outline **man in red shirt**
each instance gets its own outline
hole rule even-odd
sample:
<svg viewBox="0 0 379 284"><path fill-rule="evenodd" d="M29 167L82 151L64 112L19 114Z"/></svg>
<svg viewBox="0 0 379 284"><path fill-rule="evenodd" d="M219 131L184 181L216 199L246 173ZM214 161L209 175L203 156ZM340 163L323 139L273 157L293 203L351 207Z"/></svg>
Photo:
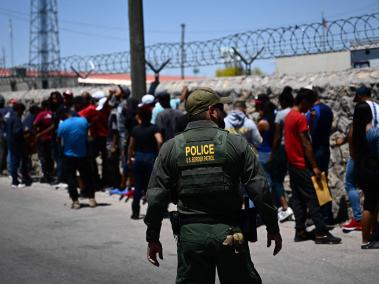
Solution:
<svg viewBox="0 0 379 284"><path fill-rule="evenodd" d="M90 103L90 99L86 97L90 95L86 92L83 97L84 108L78 112L79 116L85 117L89 124L89 131L90 149L89 151L91 167L94 175L95 181L98 187L96 190L106 185L106 177L109 173L107 159L106 139L108 132L108 117L110 112L110 108L108 106L108 101L111 97L111 94L108 98L104 97L99 101L97 105ZM102 171L101 180L98 170L97 166L96 159L99 155L101 156L102 166Z"/></svg>
<svg viewBox="0 0 379 284"><path fill-rule="evenodd" d="M33 122L33 126L36 130L37 149L38 155L41 165L43 176L39 182L50 183L52 182L54 167L53 153L54 133L54 127L53 114L49 107L49 102L45 100L42 103L42 110L36 117Z"/></svg>
<svg viewBox="0 0 379 284"><path fill-rule="evenodd" d="M319 179L321 174L320 170L313 155L312 145L308 133L309 129L306 116L304 115L312 106L314 102L314 98L313 91L309 89L300 89L294 102L294 106L287 116L284 122L284 132L285 148L289 165L290 183L292 191L293 209L295 216L295 227L296 231L295 238L295 242L304 241L314 239L317 244L338 244L342 240L330 234L323 220L316 194L311 178L314 174ZM315 225L315 235L307 231L305 225L307 208Z"/></svg>

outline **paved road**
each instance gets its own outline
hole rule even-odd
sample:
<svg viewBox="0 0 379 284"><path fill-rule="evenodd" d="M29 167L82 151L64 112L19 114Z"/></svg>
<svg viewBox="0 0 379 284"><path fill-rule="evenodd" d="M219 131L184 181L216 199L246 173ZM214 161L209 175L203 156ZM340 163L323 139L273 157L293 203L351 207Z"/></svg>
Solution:
<svg viewBox="0 0 379 284"><path fill-rule="evenodd" d="M142 220L134 221L130 219L130 203L119 202L116 196L108 196L103 193L96 194L101 206L94 208L85 207L79 210L73 210L68 207L70 203L65 190L56 190L47 185L35 184L27 189L10 189L8 178L0 178L0 283L156 283L174 283L176 270L176 254L175 243L172 237L168 220L164 221L161 240L164 248L164 259L158 269L146 262L145 227ZM379 251L361 251L360 246L360 234L355 232L345 236L338 227L332 232L343 237L343 244L334 246L316 245L312 242L293 243L293 222L281 224L284 246L282 252L276 257L272 257L272 250L265 247L265 228L259 228L259 242L250 245L254 262L265 283L378 283ZM81 204L86 204L87 200L81 200Z"/></svg>

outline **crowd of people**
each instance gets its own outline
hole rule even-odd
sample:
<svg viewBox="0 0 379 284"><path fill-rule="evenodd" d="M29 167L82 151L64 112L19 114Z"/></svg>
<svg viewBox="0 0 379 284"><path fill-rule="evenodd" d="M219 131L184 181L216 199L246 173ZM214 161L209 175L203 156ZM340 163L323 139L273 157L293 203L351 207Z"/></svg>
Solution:
<svg viewBox="0 0 379 284"><path fill-rule="evenodd" d="M7 102L0 95L0 172L11 176L11 188L20 188L32 185L32 154L37 153L42 173L38 181L59 186L66 186L74 209L80 209L79 196L89 198L89 207L96 207L95 192L107 190L110 194L118 194L129 197L133 195L131 219L140 219L140 203L145 201L145 195L151 173L161 145L185 129L190 117L184 110L187 97L192 93L184 87L179 98L174 98L167 92L157 93L153 90L137 101L126 86L116 86L106 93L99 91L92 94L85 92L75 96L70 90L62 93L55 91L39 104L30 105L27 112L24 103L12 99ZM273 197L277 207L279 221L295 220L295 242L313 240L317 243L337 244L342 241L328 231L335 223L332 212L331 201L319 207L311 177L320 178L323 171L328 176L330 148L349 142L351 156L346 167L345 187L353 212L353 218L341 227L346 231L357 230L362 231L362 249L379 248L379 241L375 235L379 202L379 192L375 186L379 152L379 105L372 100L371 89L363 86L356 90L355 100L356 104L352 125L344 137L340 137L330 145L330 138L333 119L333 113L330 107L320 101L317 89L303 88L295 92L289 87L285 87L279 96L279 108L266 93L257 95L254 101L255 109L260 115L256 122L248 115L246 100L237 99L225 115L224 124L226 131L242 135L255 151L268 179ZM290 180L291 198L287 196L283 182L288 172ZM369 157L372 161L372 176L368 178L362 172L367 171ZM310 217L316 228L307 232L306 221ZM365 195L362 211L358 188L362 189Z"/></svg>

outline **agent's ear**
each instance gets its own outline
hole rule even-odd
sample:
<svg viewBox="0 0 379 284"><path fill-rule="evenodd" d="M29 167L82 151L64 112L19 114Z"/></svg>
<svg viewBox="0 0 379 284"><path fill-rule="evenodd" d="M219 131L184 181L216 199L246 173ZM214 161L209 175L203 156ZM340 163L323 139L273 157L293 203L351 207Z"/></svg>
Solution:
<svg viewBox="0 0 379 284"><path fill-rule="evenodd" d="M208 110L210 117L213 117L217 115L217 111L215 107L211 105L211 106L208 107Z"/></svg>

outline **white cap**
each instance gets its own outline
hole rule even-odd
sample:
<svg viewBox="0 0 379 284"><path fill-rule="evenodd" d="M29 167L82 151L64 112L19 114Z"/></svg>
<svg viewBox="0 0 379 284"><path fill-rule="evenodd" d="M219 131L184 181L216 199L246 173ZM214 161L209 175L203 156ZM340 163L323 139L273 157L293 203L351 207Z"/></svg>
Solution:
<svg viewBox="0 0 379 284"><path fill-rule="evenodd" d="M313 85L311 84L309 85L308 85L302 88L306 89L313 90Z"/></svg>
<svg viewBox="0 0 379 284"><path fill-rule="evenodd" d="M92 98L99 100L100 99L105 97L106 96L104 92L99 90L100 91L97 91L92 94Z"/></svg>
<svg viewBox="0 0 379 284"><path fill-rule="evenodd" d="M102 98L101 98L97 104L96 110L100 111L101 110L102 110L104 106L107 101L107 99L108 98L104 97Z"/></svg>
<svg viewBox="0 0 379 284"><path fill-rule="evenodd" d="M155 98L154 96L150 94L147 94L143 96L141 100L141 102L138 106L140 107L144 105L152 104L154 102Z"/></svg>

